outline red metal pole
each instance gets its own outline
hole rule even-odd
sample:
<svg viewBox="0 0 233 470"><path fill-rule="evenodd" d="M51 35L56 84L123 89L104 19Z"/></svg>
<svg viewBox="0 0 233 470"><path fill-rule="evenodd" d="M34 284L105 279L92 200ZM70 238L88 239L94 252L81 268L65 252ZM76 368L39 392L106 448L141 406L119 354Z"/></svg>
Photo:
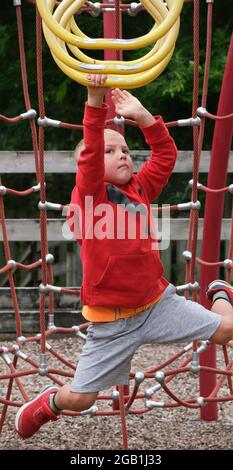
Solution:
<svg viewBox="0 0 233 470"><path fill-rule="evenodd" d="M210 168L208 178L208 187L216 189L226 186L228 162L233 130L233 119L229 119L224 121L216 121L215 125L212 148ZM224 201L224 193L215 194L207 193L204 218L203 242L202 251L202 259L209 262L214 262L219 260L221 233L221 223L223 215ZM221 88L217 114L220 115L226 115L233 112L233 34L232 36ZM207 300L205 294L205 289L210 282L219 277L219 268L202 266L200 274L200 303L210 309L210 304ZM216 383L216 378L215 374L209 374L201 371L200 378L200 393L202 397L208 396L213 389ZM212 367L216 367L216 348L213 344L201 357L201 364ZM217 420L217 407L216 403L212 403L205 406L201 411L201 418L206 421Z"/></svg>
<svg viewBox="0 0 233 470"><path fill-rule="evenodd" d="M117 14L116 8L117 0L106 0L105 4L109 4L109 8L115 8L115 11L104 11L103 16L104 38L122 38L122 16ZM123 55L121 50L110 49L112 50L104 50L104 60L108 61L111 60L122 60ZM115 117L115 108L110 97L110 91L106 97L105 101L109 106L109 110L107 115L107 119L111 119ZM108 127L119 131L119 127L113 124Z"/></svg>
<svg viewBox="0 0 233 470"><path fill-rule="evenodd" d="M110 7L115 7L115 11L111 12L103 12L104 37L105 38L122 38L122 21L121 14L118 14L117 9L117 1L119 2L119 0L113 1L111 0L106 0ZM123 54L122 56L122 51L113 49L111 50L104 50L104 60L122 60ZM110 93L108 93L105 100L109 107L108 116L107 114L107 119L111 119L115 117L115 108L110 97ZM113 402L113 410L119 410L119 401L115 401L117 402ZM124 395L129 395L129 386L125 385L123 388L124 392ZM120 131L119 127L115 125L110 125L111 128ZM127 402L127 399L123 400ZM119 390L119 387L116 388Z"/></svg>

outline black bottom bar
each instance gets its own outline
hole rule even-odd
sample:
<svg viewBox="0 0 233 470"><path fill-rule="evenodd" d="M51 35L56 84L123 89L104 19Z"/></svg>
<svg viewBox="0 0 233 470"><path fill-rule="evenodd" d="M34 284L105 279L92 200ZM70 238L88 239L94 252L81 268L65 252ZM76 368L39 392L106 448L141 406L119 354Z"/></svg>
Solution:
<svg viewBox="0 0 233 470"><path fill-rule="evenodd" d="M1 467L4 463L8 465L14 464L27 466L27 462L32 469L32 465L48 464L53 464L65 467L75 468L88 466L94 469L107 469L112 468L121 469L128 466L139 466L149 470L153 468L164 467L171 468L175 465L184 465L186 467L198 464L217 465L232 464L233 458L233 450L214 450L210 451L188 450L154 450L140 451L136 450L116 451L90 451L74 450L62 451L56 450L52 451L14 450L1 450L0 455Z"/></svg>

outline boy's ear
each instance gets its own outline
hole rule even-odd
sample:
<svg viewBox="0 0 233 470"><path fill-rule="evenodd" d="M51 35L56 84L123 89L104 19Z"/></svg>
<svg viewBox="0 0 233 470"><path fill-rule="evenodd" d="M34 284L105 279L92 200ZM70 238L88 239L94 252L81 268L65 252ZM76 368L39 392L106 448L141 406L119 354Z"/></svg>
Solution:
<svg viewBox="0 0 233 470"><path fill-rule="evenodd" d="M84 139L82 139L76 146L74 150L74 157L76 161L77 162L78 162L81 150L83 149L84 145Z"/></svg>
<svg viewBox="0 0 233 470"><path fill-rule="evenodd" d="M79 159L79 153L80 152L76 151L74 153L74 158L77 163Z"/></svg>

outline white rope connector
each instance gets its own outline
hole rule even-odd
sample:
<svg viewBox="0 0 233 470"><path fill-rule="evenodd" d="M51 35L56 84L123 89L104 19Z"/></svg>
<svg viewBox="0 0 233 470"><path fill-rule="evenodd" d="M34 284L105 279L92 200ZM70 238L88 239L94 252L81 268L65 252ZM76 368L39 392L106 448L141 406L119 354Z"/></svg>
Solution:
<svg viewBox="0 0 233 470"><path fill-rule="evenodd" d="M7 192L7 188L5 186L1 185L0 186L0 196L4 196Z"/></svg>
<svg viewBox="0 0 233 470"><path fill-rule="evenodd" d="M31 119L36 117L37 115L37 111L35 109L31 109L26 112L21 114L20 115L23 120L27 119Z"/></svg>
<svg viewBox="0 0 233 470"><path fill-rule="evenodd" d="M193 187L193 179L191 179L190 181L189 179L188 185L191 187ZM197 183L197 188L203 187L202 186L202 184L198 182Z"/></svg>
<svg viewBox="0 0 233 470"><path fill-rule="evenodd" d="M198 374L200 370L199 357L199 353L196 351L195 350L192 354L192 360L190 364L190 371L195 374Z"/></svg>
<svg viewBox="0 0 233 470"><path fill-rule="evenodd" d="M184 251L183 251L182 255L185 259L190 261L192 259L192 255L191 251L186 250Z"/></svg>
<svg viewBox="0 0 233 470"><path fill-rule="evenodd" d="M197 112L198 116L204 117L205 115L206 117L207 109L203 107L202 107L198 107Z"/></svg>
<svg viewBox="0 0 233 470"><path fill-rule="evenodd" d="M60 211L62 210L62 206L61 204L53 203L45 201L44 203L40 201L39 200L38 206L39 210L53 210Z"/></svg>
<svg viewBox="0 0 233 470"><path fill-rule="evenodd" d="M206 341L202 341L201 344L197 349L198 354L200 354L208 349L209 345L210 344Z"/></svg>
<svg viewBox="0 0 233 470"><path fill-rule="evenodd" d="M54 322L54 315L49 315L48 326L47 324L47 329L52 330L54 330L54 332L57 328Z"/></svg>
<svg viewBox="0 0 233 470"><path fill-rule="evenodd" d="M16 261L12 259L10 259L9 261L8 259L7 265L12 269L14 269L16 266Z"/></svg>
<svg viewBox="0 0 233 470"><path fill-rule="evenodd" d="M193 346L193 343L192 342L190 343L184 347L184 351L187 352L191 350Z"/></svg>
<svg viewBox="0 0 233 470"><path fill-rule="evenodd" d="M146 389L144 393L145 395L145 397L150 398L151 398L152 395L161 389L161 385L160 384L156 384L156 385L150 388Z"/></svg>
<svg viewBox="0 0 233 470"><path fill-rule="evenodd" d="M198 282L196 281L193 283L188 283L183 285L177 286L176 285L176 289L177 293L182 293L186 290L189 290L191 292L195 291L199 291L200 287Z"/></svg>
<svg viewBox="0 0 233 470"><path fill-rule="evenodd" d="M45 260L47 264L53 264L54 260L54 256L52 254L48 254L47 253L46 258ZM40 257L39 262L42 263L42 258L41 259Z"/></svg>
<svg viewBox="0 0 233 470"><path fill-rule="evenodd" d="M17 7L15 6L21 6L21 0L13 0L13 6Z"/></svg>
<svg viewBox="0 0 233 470"><path fill-rule="evenodd" d="M113 390L111 395L112 399L112 400L116 402L117 401L119 401L119 391L115 390Z"/></svg>
<svg viewBox="0 0 233 470"><path fill-rule="evenodd" d="M86 410L81 411L80 414L81 415L86 415L95 416L98 410L98 407L94 405L95 406L93 406L90 408Z"/></svg>
<svg viewBox="0 0 233 470"><path fill-rule="evenodd" d="M38 126L47 127L59 127L61 122L62 121L55 120L48 118L46 116L42 119L43 118L38 118L37 122L38 124Z"/></svg>
<svg viewBox="0 0 233 470"><path fill-rule="evenodd" d="M123 126L125 122L125 118L122 116L118 117L120 116L115 116L114 120L113 121L115 125Z"/></svg>
<svg viewBox="0 0 233 470"><path fill-rule="evenodd" d="M189 290L190 292L199 291L200 287L198 282L196 280L193 284L190 282L186 283L188 284L179 285L181 286L176 286L176 292L181 293L185 291L185 290Z"/></svg>
<svg viewBox="0 0 233 470"><path fill-rule="evenodd" d="M27 361L28 357L28 355L27 355L21 351L17 345L13 345L13 347L15 350L15 355L23 360Z"/></svg>
<svg viewBox="0 0 233 470"><path fill-rule="evenodd" d="M228 191L233 194L233 184L230 184L228 188Z"/></svg>
<svg viewBox="0 0 233 470"><path fill-rule="evenodd" d="M93 2L88 2L88 6L90 7L90 11L88 13L93 17L97 17L101 14L102 10L102 4L98 2L92 3Z"/></svg>
<svg viewBox="0 0 233 470"><path fill-rule="evenodd" d="M6 364L7 366L8 364L8 366L12 364L12 360L11 359L8 355L9 354L4 353L0 353L0 355Z"/></svg>
<svg viewBox="0 0 233 470"><path fill-rule="evenodd" d="M50 292L60 293L62 289L61 287L50 285L49 284L45 285L43 285L42 282L39 286L39 292L42 294L46 294Z"/></svg>
<svg viewBox="0 0 233 470"><path fill-rule="evenodd" d="M47 341L45 344L47 350L49 351L53 348L52 347Z"/></svg>
<svg viewBox="0 0 233 470"><path fill-rule="evenodd" d="M32 187L34 192L39 192L40 190L40 183L38 183L38 184Z"/></svg>
<svg viewBox="0 0 233 470"><path fill-rule="evenodd" d="M72 328L75 332L75 335L85 340L85 342L87 338L85 334L81 332L80 327L76 325L72 326Z"/></svg>
<svg viewBox="0 0 233 470"><path fill-rule="evenodd" d="M159 403L159 401L147 400L145 404L147 408L163 408L164 406L164 402L160 401Z"/></svg>
<svg viewBox="0 0 233 470"><path fill-rule="evenodd" d="M232 264L233 264L233 260L229 259L225 259L223 262L223 266L226 267L227 267Z"/></svg>
<svg viewBox="0 0 233 470"><path fill-rule="evenodd" d="M194 126L199 126L201 121L199 117L193 118L192 116L191 118L185 119L181 119L177 121L177 123L179 127Z"/></svg>
<svg viewBox="0 0 233 470"><path fill-rule="evenodd" d="M165 386L165 376L164 372L160 371L159 371L155 373L155 378L163 388L164 384Z"/></svg>
<svg viewBox="0 0 233 470"><path fill-rule="evenodd" d="M142 383L145 378L145 376L143 372L137 372L135 375L135 383L136 385L140 385Z"/></svg>
<svg viewBox="0 0 233 470"><path fill-rule="evenodd" d="M200 396L200 398L199 396L196 400L197 404L201 407L204 407L206 403L205 402L204 398Z"/></svg>
<svg viewBox="0 0 233 470"><path fill-rule="evenodd" d="M53 264L54 260L54 256L52 254L48 253L46 256L46 263L49 264Z"/></svg>
<svg viewBox="0 0 233 470"><path fill-rule="evenodd" d="M48 369L46 363L46 358L45 354L40 354L40 365L38 369L38 372L40 376L44 376L48 374Z"/></svg>
<svg viewBox="0 0 233 470"><path fill-rule="evenodd" d="M201 207L201 205L200 201L197 200L196 202L191 201L187 203L183 203L177 204L177 208L179 211L183 211L193 209L198 209L198 211Z"/></svg>
<svg viewBox="0 0 233 470"><path fill-rule="evenodd" d="M17 339L18 342L25 343L26 341L26 337L24 336L21 336L17 337Z"/></svg>
<svg viewBox="0 0 233 470"><path fill-rule="evenodd" d="M137 15L141 10L143 6L141 3L132 2L130 5L130 7L127 11L127 12L129 15L129 16L133 17Z"/></svg>

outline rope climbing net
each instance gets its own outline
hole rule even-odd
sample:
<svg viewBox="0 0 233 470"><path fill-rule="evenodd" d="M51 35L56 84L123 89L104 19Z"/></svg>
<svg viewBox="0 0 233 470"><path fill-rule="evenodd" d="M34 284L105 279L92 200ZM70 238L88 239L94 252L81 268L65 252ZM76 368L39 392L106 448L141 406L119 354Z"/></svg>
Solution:
<svg viewBox="0 0 233 470"><path fill-rule="evenodd" d="M70 77L86 86L85 72L105 73L110 74L106 85L111 86L115 85L132 88L146 84L160 74L170 59L179 29L179 15L184 1L142 1L141 3L123 4L116 0L115 5L111 4L120 15L125 12L134 15L145 8L155 20L155 24L150 33L135 40L108 39L90 39L81 32L74 19L74 14L78 11L88 11L93 17L109 8L109 4L67 0L60 2L55 10L55 0L37 0L36 20L37 40L37 71L39 114L32 108L28 88L21 9L21 0L14 0L17 20L22 77L26 111L18 116L11 118L0 114L0 120L11 124L27 119L30 125L34 152L37 184L23 191L14 190L3 185L0 179L0 219L6 263L0 270L0 274L7 273L15 315L16 339L10 346L0 345L0 358L4 367L0 377L1 382L6 381L6 396L0 396L2 407L0 430L2 429L9 406L18 407L30 399L24 381L25 376L45 376L54 383L60 385L64 383L61 377L72 377L76 368L74 363L61 355L48 341L51 335L60 334L76 335L85 343L87 323L69 328L56 327L54 316L54 295L79 295L79 290L55 286L53 278L53 256L49 252L47 232L47 211L63 211L64 205L47 201L44 167L44 143L46 126L63 127L81 131L81 125L67 123L46 117L43 96L42 61L42 38L41 15L43 19L44 35L58 66ZM233 346L232 342L222 348L223 354L223 364L222 368L200 364L200 356L210 347L210 343L201 341L189 344L176 354L158 366L150 368L144 372L131 372L129 378L129 388L118 387L109 395L99 395L98 400L112 401L112 410L104 408L100 410L95 406L82 413L63 412L67 415L119 415L121 419L123 442L123 448L127 448L126 414L144 414L155 408L169 408L183 406L189 408L201 408L210 403L233 400L232 371L232 360L229 356L229 350ZM176 126L193 126L193 175L190 185L192 189L191 201L171 206L171 210L190 211L189 228L187 247L183 255L186 261L185 285L177 286L177 292L198 301L199 284L195 276L196 263L205 267L224 267L226 271L226 280L230 283L233 267L233 217L231 223L230 242L228 256L225 260L207 261L196 256L199 202L197 198L198 191L203 191L208 194L233 192L233 185L217 188L211 188L198 183L200 159L206 118L228 122L233 119L233 113L215 116L207 111L206 107L211 50L212 2L207 2L207 29L206 56L201 106L198 106L199 66L199 23L199 1L194 1L194 81L192 117L166 123L167 127ZM4 206L4 198L9 197L22 197L34 194L40 192L39 212L40 216L41 258L28 266L12 259L8 237ZM14 279L15 269L32 270L41 267L42 279L39 286L40 324L40 334L28 337L23 336L21 319ZM169 383L180 374L189 373L200 375L201 371L217 377L216 384L206 396L199 396L182 399L170 388ZM142 47L157 41L148 54L140 60L127 63L119 60L105 63L91 59L80 51L81 46L87 49L110 48L125 50ZM37 361L25 353L25 346L33 342L40 344L40 356ZM22 396L22 402L14 401L12 393L14 383ZM58 369L51 366L49 354L62 363ZM167 397L165 401L159 401L156 394L162 389ZM155 384L143 389L147 379L155 379ZM228 385L228 393L221 394L221 387L225 381ZM119 118L106 123L120 125ZM49 320L47 326L45 312L48 304ZM124 124L137 125L132 120L124 120ZM77 59L69 56L67 47ZM143 401L143 407L136 404Z"/></svg>

